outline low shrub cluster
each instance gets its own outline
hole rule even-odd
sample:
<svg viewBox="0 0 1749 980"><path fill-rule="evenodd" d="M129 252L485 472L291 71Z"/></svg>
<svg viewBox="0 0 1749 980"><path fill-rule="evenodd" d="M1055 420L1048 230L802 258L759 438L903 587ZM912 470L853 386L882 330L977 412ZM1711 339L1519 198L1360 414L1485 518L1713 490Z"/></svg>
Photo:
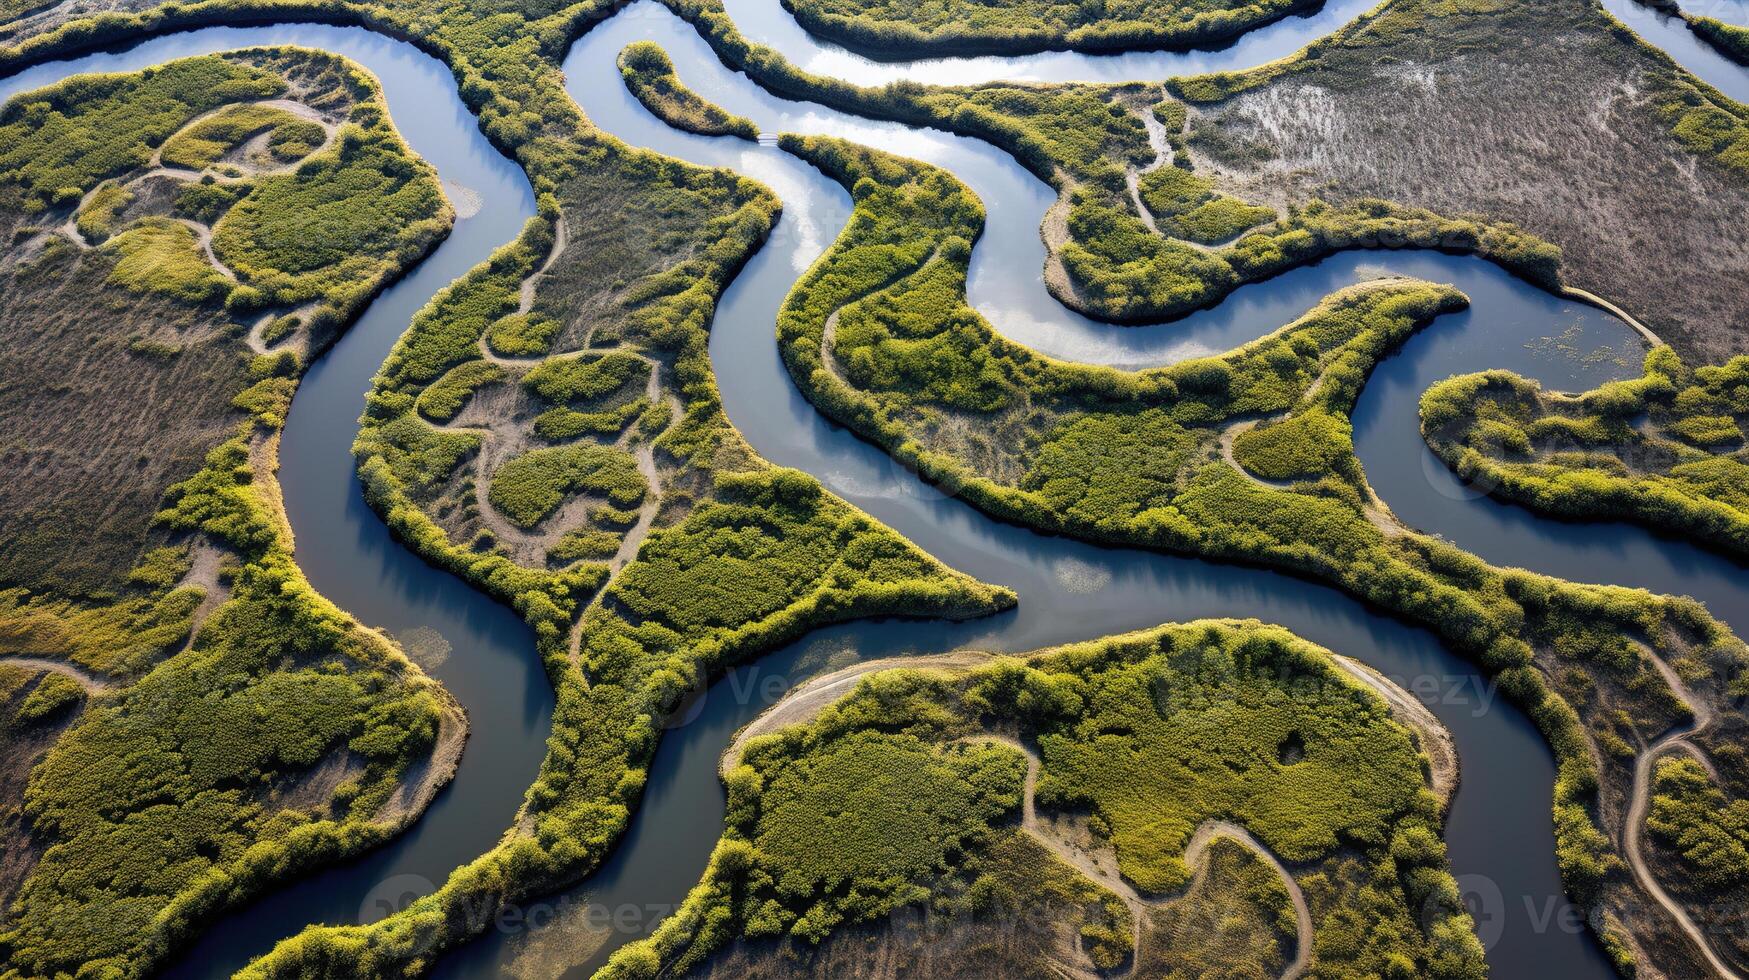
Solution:
<svg viewBox="0 0 1749 980"><path fill-rule="evenodd" d="M1543 391L1533 382L1504 370L1456 377L1428 389L1421 401L1421 430L1431 449L1467 481L1486 488L1488 492L1548 513L1575 519L1627 519L1693 537L1697 542L1738 555L1749 555L1749 450L1745 449L1744 423L1749 421L1749 356L1691 371L1669 347L1649 352L1642 377L1571 396Z"/></svg>
<svg viewBox="0 0 1749 980"><path fill-rule="evenodd" d="M619 55L619 65L626 87L647 109L673 127L703 136L737 136L751 141L758 139L758 125L750 119L729 113L695 93L680 81L666 52L656 42L640 41L627 46Z"/></svg>
<svg viewBox="0 0 1749 980"><path fill-rule="evenodd" d="M1316 945L1322 970L1383 975L1389 964L1411 964L1418 976L1482 976L1482 951L1447 870L1438 833L1439 805L1425 788L1414 739L1375 696L1343 675L1324 652L1280 630L1253 623L1201 622L1055 649L960 670L891 669L872 674L814 721L751 740L727 777L728 823L709 868L680 911L649 940L621 949L602 974L613 979L683 974L705 966L731 943L763 943L768 956L803 957L835 931L890 918L907 905L950 918L1025 914L993 901L1010 885L990 878L992 853L1007 840L1000 823L1022 810L1025 760L1012 746L983 736L998 731L1035 748L1041 763L1035 798L1040 809L1086 816L1096 846L1114 848L1120 874L1163 906L1149 914L1148 930L1171 929L1174 917L1195 916L1206 893L1171 900L1192 878L1181 857L1195 827L1217 817L1241 823L1321 891L1314 926L1331 934ZM1131 958L1136 941L1123 900L1100 886L1101 902L1075 916L1083 948L1097 967L1110 969ZM1295 930L1285 884L1266 866L1236 882L1206 879L1215 889L1236 888L1260 902L1257 944L1276 944ZM1059 952L1044 954L1023 973L1048 973ZM1210 857L1226 866L1244 863L1216 848ZM1045 861L1053 875L1069 871L1054 855ZM1144 939L1146 962L1166 954ZM1280 746L1291 741L1304 752L1285 759Z"/></svg>
<svg viewBox="0 0 1749 980"><path fill-rule="evenodd" d="M919 4L894 0L790 0L785 6L807 30L876 56L918 58L992 53L1015 54L1064 48L1092 52L1201 45L1229 39L1294 11L1298 5L1284 0L1239 3L1205 0L1161 6L1129 0L1111 0L1095 5L1065 0L1036 0L1000 5L951 0Z"/></svg>
<svg viewBox="0 0 1749 980"><path fill-rule="evenodd" d="M1725 22L1712 17L1700 16L1687 16L1687 20L1692 30L1728 57L1741 64L1749 65L1749 28Z"/></svg>
<svg viewBox="0 0 1749 980"><path fill-rule="evenodd" d="M279 163L294 163L315 150L325 140L326 132L320 124L298 117L288 110L274 106L254 104L230 104L178 131L160 147L159 158L164 165L204 171L227 155L241 148L250 138L266 135L266 148L271 159Z"/></svg>
<svg viewBox="0 0 1749 980"><path fill-rule="evenodd" d="M1273 209L1248 204L1213 190L1212 182L1181 167L1162 166L1140 176L1138 191L1161 233L1169 237L1210 245L1224 244L1249 228L1276 220Z"/></svg>
<svg viewBox="0 0 1749 980"><path fill-rule="evenodd" d="M567 497L580 493L599 494L620 508L634 507L643 500L648 488L633 456L621 449L595 445L576 445L532 450L508 461L493 474L488 496L490 503L521 528L532 528L552 514Z"/></svg>
<svg viewBox="0 0 1749 980"><path fill-rule="evenodd" d="M839 241L801 280L779 314L780 346L793 378L816 406L919 472L993 515L1051 532L1266 565L1316 578L1424 626L1487 670L1540 727L1560 763L1554 802L1559 861L1567 886L1583 905L1631 919L1640 900L1596 814L1599 796L1623 805L1632 774L1607 747L1647 742L1686 717L1686 709L1648 661L1651 655L1682 665L1686 682L1721 700L1745 681L1743 643L1691 601L1590 586L1490 566L1456 548L1401 527L1376 503L1346 440L1348 416L1371 368L1418 325L1465 302L1453 289L1407 280L1381 280L1335 293L1304 318L1227 355L1134 373L1058 363L1001 340L964 303L965 250L941 246L920 267L882 285L882 267L900 245L977 238L976 212L953 205L953 186L925 165L869 151L850 153L821 140L786 139L786 144L853 189L857 209ZM984 410L943 397L934 379L957 372L956 359L979 374L1025 378L1025 409ZM1243 452L1260 470L1299 481L1291 486L1265 485L1225 464L1214 449L1222 431L1239 420L1277 414L1284 420L1250 438ZM867 282L888 296L930 295L921 309L956 311L910 322L889 312L913 307L913 301L884 303L856 290ZM934 346L927 366L912 364L882 346L878 329ZM1709 417L1740 391L1724 369L1708 369L1718 390L1692 407ZM879 318L852 336L843 325L829 343L826 323L840 309ZM879 217L910 197L899 226ZM918 198L947 194L933 211Z"/></svg>
<svg viewBox="0 0 1749 980"><path fill-rule="evenodd" d="M118 183L192 117L285 92L288 78L329 74L354 86L337 105L380 112L380 96L365 74L329 55L289 49L264 49L173 62L129 75L80 76L5 106L0 196L10 214L66 205L108 179L79 212L80 232L105 243L83 251L51 231L33 262L0 262L0 319L10 340L0 371L0 433L11 478L0 514L0 652L66 660L104 689L88 699L73 678L47 673L18 704L12 718L59 737L23 737L22 817L9 818L3 835L21 881L0 936L0 969L18 976L145 975L216 915L294 877L377 846L417 815L419 794L403 783L444 737L460 739L465 723L455 702L378 634L362 627L314 592L296 568L273 478L273 447L305 359L291 351L255 358L216 300L234 292L185 223L154 212L135 218L133 195ZM306 297L327 307L328 336L312 334L310 353L447 230L449 215L438 198L421 213L418 247L378 258ZM369 123L381 159L435 190L436 181L379 116ZM368 214L370 188L352 186L336 204ZM431 791L448 775L439 767L422 777ZM198 156L209 151L196 140L174 148ZM199 135L229 140L220 126Z"/></svg>

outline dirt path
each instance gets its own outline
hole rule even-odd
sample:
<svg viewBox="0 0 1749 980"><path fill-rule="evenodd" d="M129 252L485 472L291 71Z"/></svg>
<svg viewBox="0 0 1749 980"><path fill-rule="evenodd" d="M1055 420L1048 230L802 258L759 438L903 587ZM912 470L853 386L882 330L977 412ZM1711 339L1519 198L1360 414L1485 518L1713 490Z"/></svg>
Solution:
<svg viewBox="0 0 1749 980"><path fill-rule="evenodd" d="M1382 698L1390 708L1394 718L1416 733L1421 751L1427 755L1430 763L1430 787L1443 806L1448 804L1457 787L1460 776L1460 761L1450 732L1421 700L1369 665L1348 656L1333 653L1332 657L1338 667Z"/></svg>
<svg viewBox="0 0 1749 980"><path fill-rule="evenodd" d="M1693 737L1707 730L1714 718L1711 706L1691 692L1669 664L1647 648L1644 653L1675 695L1689 707L1694 717L1693 722L1673 728L1641 751L1635 762L1632 791L1622 833L1624 855L1636 881L1647 894L1673 918L1682 931L1698 949L1718 976L1732 980L1740 980L1740 976L1718 953L1685 908L1665 891L1645 859L1641 845L1642 831L1650 801L1653 769L1658 758L1669 750L1683 751L1698 759L1711 774L1717 772L1703 750L1692 741Z"/></svg>
<svg viewBox="0 0 1749 980"><path fill-rule="evenodd" d="M739 764L745 745L751 740L786 727L810 723L827 707L848 694L858 681L869 674L892 668L968 668L991 660L990 654L968 651L915 657L886 658L861 662L814 678L787 693L783 698L738 732L719 760L719 773L725 776Z"/></svg>
<svg viewBox="0 0 1749 980"><path fill-rule="evenodd" d="M991 659L987 653L963 652L911 658L888 658L860 663L817 677L797 688L736 734L719 761L719 774L726 776L740 761L746 745L752 739L816 719L827 707L842 699L867 675L892 668L967 668ZM1023 754L1027 761L1022 808L1022 828L1053 855L1119 897L1130 910L1136 945L1131 964L1139 957L1143 923L1148 910L1169 906L1180 897L1160 899L1143 896L1129 882L1081 848L1061 838L1036 812L1036 786L1043 762L1031 747L1010 736L987 733L965 739L1004 744ZM1296 913L1297 953L1282 975L1285 980L1301 976L1310 964L1313 928L1309 907L1302 890L1285 866L1245 829L1227 821L1209 820L1198 826L1187 845L1183 860L1201 875L1205 869L1201 859L1214 837L1226 836L1248 848L1275 869L1288 891ZM1409 723L1418 730L1433 718L1424 705L1370 669L1339 661L1339 665L1382 695L1397 714L1397 706L1412 703L1424 719ZM1450 736L1433 720L1427 741L1441 743L1452 762L1448 781L1435 777L1436 791L1447 798L1455 781L1455 754L1450 753Z"/></svg>
<svg viewBox="0 0 1749 980"><path fill-rule="evenodd" d="M519 293L518 315L527 315L532 309L538 282L547 273L567 247L567 233L565 221L562 214L554 220L554 243L542 265L532 274L522 282Z"/></svg>
<svg viewBox="0 0 1749 980"><path fill-rule="evenodd" d="M424 812L439 790L451 780L456 772L469 731L465 711L451 699L440 716L438 734L431 754L404 774L399 786L378 812L376 821L396 827L405 826Z"/></svg>
<svg viewBox="0 0 1749 980"><path fill-rule="evenodd" d="M1056 857L1117 895L1130 908L1135 946L1131 954L1132 972L1140 960L1146 917L1149 910L1167 908L1183 897L1159 899L1143 896L1120 874L1113 874L1081 848L1058 837L1053 828L1038 817L1035 804L1036 786L1042 762L1032 747L1007 736L988 734L970 739L1001 743L1021 752L1027 759L1021 827ZM1207 873L1202 858L1215 837L1226 837L1246 847L1274 869L1288 892L1296 917L1296 951L1293 959L1281 973L1282 980L1292 980L1302 975L1310 965L1313 929L1310 911L1301 887L1278 858L1244 828L1225 820L1209 819L1197 826L1186 846L1182 861L1195 869L1191 887Z"/></svg>
<svg viewBox="0 0 1749 980"><path fill-rule="evenodd" d="M240 277L218 258L213 249L213 229L208 225L188 219L174 219L194 232L198 244L208 263L230 281L237 282Z"/></svg>
<svg viewBox="0 0 1749 980"><path fill-rule="evenodd" d="M96 677L71 664L54 659L30 656L0 655L0 664L55 673L73 680L78 683L87 695L95 695L112 689L116 686L113 682Z"/></svg>

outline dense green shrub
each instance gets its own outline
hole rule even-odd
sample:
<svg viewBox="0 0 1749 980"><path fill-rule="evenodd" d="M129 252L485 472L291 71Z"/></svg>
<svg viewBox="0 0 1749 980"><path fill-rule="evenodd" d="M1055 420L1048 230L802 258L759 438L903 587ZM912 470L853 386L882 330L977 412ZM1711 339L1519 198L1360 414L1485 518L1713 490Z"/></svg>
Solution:
<svg viewBox="0 0 1749 980"><path fill-rule="evenodd" d="M1725 22L1711 17L1691 15L1685 18L1696 34L1702 37L1727 56L1741 64L1749 65L1749 28Z"/></svg>
<svg viewBox="0 0 1749 980"><path fill-rule="evenodd" d="M1729 799L1710 779L1704 769L1692 757L1666 758L1657 764L1647 828L1655 838L1678 853L1686 875L1706 889L1714 891L1734 890L1749 885L1749 800Z"/></svg>
<svg viewBox="0 0 1749 980"><path fill-rule="evenodd" d="M1505 371L1455 377L1428 389L1421 402L1422 432L1430 447L1465 480L1487 487L1490 493L1560 516L1581 519L1630 519L1691 536L1707 545L1737 554L1749 554L1749 460L1743 459L1741 422L1749 419L1749 356L1692 371L1667 347L1649 353L1642 376L1571 397L1543 392L1535 383Z"/></svg>
<svg viewBox="0 0 1749 980"><path fill-rule="evenodd" d="M619 65L626 87L647 109L670 125L685 131L707 136L736 136L749 140L758 140L759 128L752 120L729 113L695 93L680 81L666 52L656 42L640 41L627 46L619 55Z"/></svg>
<svg viewBox="0 0 1749 980"><path fill-rule="evenodd" d="M709 869L680 912L649 940L620 950L604 972L609 978L687 973L736 940L784 939L785 956L803 955L837 929L892 915L897 907L927 903L948 915L967 914L996 882L982 880L991 852L1002 844L997 821L1021 809L1022 757L1010 747L981 737L987 730L1013 732L1039 754L1038 808L1086 814L1115 848L1119 872L1145 893L1171 894L1190 879L1181 856L1195 826L1214 817L1237 820L1308 878L1340 871L1361 889L1336 889L1317 907L1314 932L1355 917L1380 926L1348 943L1320 943L1323 968L1382 975L1388 962L1407 962L1423 975L1480 976L1482 952L1448 873L1437 836L1438 806L1424 788L1414 739L1371 693L1343 675L1323 652L1278 629L1251 623L1205 622L1168 627L954 671L893 669L872 674L811 722L753 739L728 774L728 826ZM1082 930L1094 961L1114 965L1130 955L1130 924L1121 920ZM1266 866L1249 889L1265 902L1266 932L1295 929L1284 886ZM1284 761L1280 746L1293 739L1305 755ZM1180 900L1159 913L1188 912ZM1124 906L1107 892L1108 910ZM1450 896L1423 901L1435 889Z"/></svg>
<svg viewBox="0 0 1749 980"><path fill-rule="evenodd" d="M281 107L256 104L231 104L176 132L160 149L159 158L164 165L199 170L208 168L255 136L266 134L269 153L278 162L291 163L307 155L322 143L326 134L321 125L301 118Z"/></svg>
<svg viewBox="0 0 1749 980"><path fill-rule="evenodd" d="M558 322L546 317L524 314L512 314L495 321L486 333L486 343L499 355L510 357L540 356L548 353L560 327Z"/></svg>
<svg viewBox="0 0 1749 980"><path fill-rule="evenodd" d="M503 380L505 372L495 364L485 361L475 361L460 365L421 392L416 401L419 414L434 422L447 422L455 418L478 389L486 385Z"/></svg>
<svg viewBox="0 0 1749 980"><path fill-rule="evenodd" d="M491 504L520 527L531 528L552 514L567 497L579 493L601 494L618 507L628 507L642 502L648 488L643 476L638 472L636 458L623 450L593 444L531 450L506 462L493 475L488 497Z"/></svg>

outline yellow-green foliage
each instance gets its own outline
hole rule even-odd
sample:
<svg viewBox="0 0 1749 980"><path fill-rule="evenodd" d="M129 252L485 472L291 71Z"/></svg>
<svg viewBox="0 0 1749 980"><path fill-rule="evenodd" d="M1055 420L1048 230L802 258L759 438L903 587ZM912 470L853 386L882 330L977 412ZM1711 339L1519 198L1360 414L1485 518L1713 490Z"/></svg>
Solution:
<svg viewBox="0 0 1749 980"><path fill-rule="evenodd" d="M373 293L389 269L402 267L422 256L453 218L430 167L408 153L375 100L354 110L353 122L343 127L330 150L310 158L291 173L259 176L252 191L225 214L214 227L213 246L217 256L261 294L260 303L299 303L323 296L346 306Z"/></svg>
<svg viewBox="0 0 1749 980"><path fill-rule="evenodd" d="M625 508L640 503L648 488L633 456L621 449L594 445L575 445L532 450L508 461L493 474L488 497L491 504L521 528L533 527L552 514L566 498L579 492L604 496L614 504Z"/></svg>
<svg viewBox="0 0 1749 980"><path fill-rule="evenodd" d="M73 203L99 182L147 164L152 148L202 113L239 100L269 98L280 93L284 83L271 72L232 58L209 56L181 60L129 74L79 76L11 101L0 114L0 181L18 184L25 192L28 209Z"/></svg>
<svg viewBox="0 0 1749 980"><path fill-rule="evenodd" d="M505 372L497 365L487 361L475 361L458 366L422 392L416 402L420 415L435 422L451 421L480 387L502 380Z"/></svg>
<svg viewBox="0 0 1749 980"><path fill-rule="evenodd" d="M1744 458L1742 422L1749 419L1749 357L1690 371L1668 347L1648 353L1643 375L1634 381L1612 383L1575 397L1552 396L1528 380L1502 370L1452 378L1427 390L1421 402L1422 431L1430 447L1464 478L1489 487L1491 493L1552 513L1579 519L1630 519L1689 535L1706 544L1740 554L1749 553L1749 459ZM1645 415L1646 425L1632 424Z"/></svg>
<svg viewBox="0 0 1749 980"><path fill-rule="evenodd" d="M1180 167L1163 166L1140 176L1139 192L1161 233L1171 237L1212 245L1228 241L1246 229L1277 219L1273 209L1251 205L1214 191L1211 182Z"/></svg>
<svg viewBox="0 0 1749 980"><path fill-rule="evenodd" d="M194 231L181 223L168 218L153 217L143 219L109 240L103 247L117 255L109 281L142 292L158 292L188 303L204 303L225 297L230 293L233 283L208 262Z"/></svg>
<svg viewBox="0 0 1749 980"><path fill-rule="evenodd" d="M1688 15L1687 20L1692 29L1733 60L1749 66L1749 28L1725 22L1712 17Z"/></svg>
<svg viewBox="0 0 1749 980"><path fill-rule="evenodd" d="M36 685L24 699L13 715L13 723L23 725L28 725L51 720L67 711L84 697L84 690L77 681L59 673L45 672Z"/></svg>
<svg viewBox="0 0 1749 980"><path fill-rule="evenodd" d="M1677 853L1685 874L1709 891L1726 891L1749 885L1749 800L1727 798L1697 761L1684 755L1659 760L1654 777L1653 796L1646 826L1654 838Z"/></svg>
<svg viewBox="0 0 1749 980"><path fill-rule="evenodd" d="M543 355L549 352L552 342L560 327L558 321L538 315L512 314L495 321L486 333L486 340L491 349L500 355L510 357L522 357Z"/></svg>
<svg viewBox="0 0 1749 980"><path fill-rule="evenodd" d="M281 163L294 162L312 152L324 140L325 132L321 125L301 118L284 108L259 104L232 104L198 120L175 134L161 147L160 160L164 165L203 171L254 137L264 133L268 134L267 145L272 158Z"/></svg>
<svg viewBox="0 0 1749 980"><path fill-rule="evenodd" d="M620 54L619 65L626 87L647 109L670 125L685 131L707 136L736 136L750 140L757 140L759 128L751 119L729 113L695 93L680 81L666 52L653 41L639 41L627 46Z"/></svg>
<svg viewBox="0 0 1749 980"><path fill-rule="evenodd" d="M1400 961L1429 976L1480 976L1481 951L1445 866L1437 805L1424 789L1415 741L1370 691L1342 675L1325 653L1276 628L1250 623L1197 623L1067 647L958 672L895 669L872 674L812 723L754 739L729 776L726 833L709 870L680 913L650 940L617 953L604 975L613 978L687 972L733 940L784 937L805 944L821 942L832 930L933 900L943 912L969 911L954 896L977 892L994 820L1019 808L1020 753L980 737L988 728L1015 732L1042 756L1038 806L1087 812L1116 845L1120 872L1144 890L1175 890L1189 878L1180 856L1195 825L1214 817L1236 819L1295 866L1335 867L1356 849L1370 859L1358 875L1378 909L1343 895L1319 911L1322 922L1390 923L1326 950L1323 967L1368 975ZM1265 935L1294 931L1284 886L1261 880L1242 886L1260 901ZM1082 932L1096 963L1114 966L1130 951L1127 921ZM1283 759L1283 744L1303 745L1304 755Z"/></svg>
<svg viewBox="0 0 1749 980"><path fill-rule="evenodd" d="M1315 479L1326 474L1339 471L1340 467L1352 454L1352 438L1348 420L1327 412L1310 411L1271 425L1255 427L1239 435L1234 444L1234 456L1241 465L1259 477L1273 480Z"/></svg>
<svg viewBox="0 0 1749 980"><path fill-rule="evenodd" d="M609 352L605 353L552 359L544 362L526 375L522 382L525 388L544 400L558 404L584 405L604 398L635 382L640 389L651 368L644 360L626 353Z"/></svg>
<svg viewBox="0 0 1749 980"><path fill-rule="evenodd" d="M1297 942L1297 923L1287 888L1273 868L1245 846L1227 837L1216 837L1210 842L1197 881L1181 899L1147 916L1135 972L1143 976L1180 977L1279 977Z"/></svg>
<svg viewBox="0 0 1749 980"><path fill-rule="evenodd" d="M112 183L99 186L85 202L76 216L76 228L91 243L99 243L108 238L115 230L115 223L121 213L134 199L133 194L121 185Z"/></svg>

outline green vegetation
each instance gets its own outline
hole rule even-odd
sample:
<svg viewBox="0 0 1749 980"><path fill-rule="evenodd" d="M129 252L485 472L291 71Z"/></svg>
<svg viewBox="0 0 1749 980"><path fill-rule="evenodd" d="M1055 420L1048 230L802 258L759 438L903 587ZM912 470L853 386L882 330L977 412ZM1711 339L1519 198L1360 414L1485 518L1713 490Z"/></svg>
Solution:
<svg viewBox="0 0 1749 980"><path fill-rule="evenodd" d="M1749 799L1744 798L1741 779L1729 788L1718 785L1712 767L1687 754L1673 753L1657 761L1653 776L1651 804L1644 828L1651 842L1652 870L1678 898L1701 910L1735 909L1749 899ZM1738 963L1749 957L1749 939L1731 930L1722 930L1716 943L1729 960Z"/></svg>
<svg viewBox="0 0 1749 980"><path fill-rule="evenodd" d="M0 512L0 653L65 661L90 678L95 694L61 673L46 673L28 691L4 675L9 740L0 775L17 800L0 832L10 857L0 886L8 911L0 938L0 969L17 976L144 976L215 916L279 883L382 843L418 815L449 772L432 755L459 742L466 724L453 700L390 645L316 595L295 566L273 476L278 432L302 367L380 285L432 245L449 226L433 176L389 129L375 85L352 65L313 51L264 49L173 62L131 75L83 76L19 98L0 110L8 162L0 170L0 212L12 218L80 202L78 233L108 240L91 250L56 226L7 235L0 267L0 325L10 340L0 364L0 436L10 474ZM163 210L175 196L124 183L158 145L197 115L286 92L295 78L299 95L345 116L377 146L378 161L431 192L406 251L351 268L351 281L306 297L323 308L296 322L326 324L297 348L256 358L243 340L252 323L234 319L218 301L239 292L206 258L191 227ZM368 188L355 185L336 205L369 215Z"/></svg>
<svg viewBox="0 0 1749 980"><path fill-rule="evenodd" d="M1711 17L1699 16L1687 16L1687 20L1693 31L1731 59L1739 63L1749 65L1749 28L1727 23Z"/></svg>
<svg viewBox="0 0 1749 980"><path fill-rule="evenodd" d="M1117 51L1136 48L1191 46L1229 39L1296 10L1299 5L1285 0L1240 3L1229 0L1181 0L1170 4L1151 4L1130 0L1114 0L1096 5L1062 0L1035 0L999 5L953 0L793 0L785 5L808 30L844 44L883 56L934 57L958 54L1000 53L1011 54L1065 48L1086 51Z"/></svg>
<svg viewBox="0 0 1749 980"><path fill-rule="evenodd" d="M11 715L11 725L31 725L50 720L64 713L84 698L84 691L77 681L57 673L45 672Z"/></svg>
<svg viewBox="0 0 1749 980"><path fill-rule="evenodd" d="M108 281L139 292L159 292L183 302L199 304L229 296L232 282L207 261L194 231L182 223L166 218L149 218L142 220L110 239L105 247L117 254Z"/></svg>
<svg viewBox="0 0 1749 980"><path fill-rule="evenodd" d="M177 132L160 147L159 159L165 165L203 171L230 153L239 149L252 137L266 134L266 148L272 159L282 163L292 163L308 155L322 144L327 134L320 124L303 119L281 107L256 104L231 104Z"/></svg>
<svg viewBox="0 0 1749 980"><path fill-rule="evenodd" d="M1147 917L1134 971L1141 976L1263 978L1279 977L1297 943L1295 918L1288 891L1273 868L1247 848L1229 838L1217 837L1207 847L1205 868L1181 899Z"/></svg>
<svg viewBox="0 0 1749 980"><path fill-rule="evenodd" d="M259 294L254 305L298 304L321 298L345 308L374 293L386 269L404 267L423 256L435 232L449 224L448 207L429 167L406 155L380 107L371 104L353 112L354 123L341 129L330 152L319 153L291 172L257 177L255 188L220 219L213 229L213 251Z"/></svg>
<svg viewBox="0 0 1749 980"><path fill-rule="evenodd" d="M1234 238L1247 229L1276 220L1276 213L1268 208L1249 205L1213 190L1211 182L1180 167L1163 165L1139 177L1139 194L1161 233L1168 237L1212 245L1221 244Z"/></svg>
<svg viewBox="0 0 1749 980"><path fill-rule="evenodd" d="M499 355L511 357L541 356L549 353L552 343L560 328L559 322L549 318L519 314L512 314L495 321L486 333L486 341L489 347Z"/></svg>
<svg viewBox="0 0 1749 980"><path fill-rule="evenodd" d="M1423 393L1421 429L1431 448L1467 481L1487 488L1488 492L1545 512L1576 519L1629 519L1693 537L1697 542L1738 555L1749 555L1749 453L1745 453L1743 423L1749 420L1749 357L1739 357L1723 365L1690 369L1667 347L1649 352L1641 378L1609 384L1579 395L1548 394L1532 381L1501 370L1449 379Z"/></svg>
<svg viewBox="0 0 1749 980"><path fill-rule="evenodd" d="M119 214L133 202L134 195L119 184L105 183L94 190L76 214L76 228L80 234L93 243L100 243L113 234Z"/></svg>
<svg viewBox="0 0 1749 980"><path fill-rule="evenodd" d="M625 508L641 503L648 489L631 454L609 447L582 445L533 450L506 462L493 476L489 493L490 502L520 527L531 528L551 515L568 496L584 491L604 496L614 504Z"/></svg>
<svg viewBox="0 0 1749 980"><path fill-rule="evenodd" d="M1351 429L1347 419L1322 411L1307 411L1277 423L1251 428L1238 435L1234 445L1234 458L1249 472L1268 481L1315 480L1327 473L1336 472L1353 454Z"/></svg>
<svg viewBox="0 0 1749 980"><path fill-rule="evenodd" d="M1749 887L1749 800L1729 800L1721 790L1713 785L1705 769L1695 760L1686 756L1659 761L1654 778L1654 797L1646 825L1654 837L1679 853L1685 874L1701 887L1714 892L1737 891Z"/></svg>
<svg viewBox="0 0 1749 980"><path fill-rule="evenodd" d="M1207 889L1173 900L1192 880L1182 856L1196 826L1215 818L1240 822L1319 890L1316 954L1321 971L1382 976L1398 963L1425 977L1481 976L1483 955L1447 870L1437 833L1441 804L1424 786L1414 736L1395 722L1375 695L1339 671L1326 653L1279 629L1250 622L1201 622L1066 647L954 671L895 668L872 674L810 724L753 738L730 773L727 826L704 880L650 940L620 950L603 974L611 979L683 974L704 965L728 943L766 941L785 957L804 956L835 930L886 918L908 905L951 918L1003 914L1018 895L989 870L1008 833L1001 824L1022 810L1024 759L1012 746L981 737L989 731L1011 733L1040 757L1037 806L1086 819L1093 850L1114 849L1119 873L1156 902L1104 895L1100 915L1080 915L1080 941L1094 967L1110 969L1130 958L1135 941L1125 903L1149 910L1151 932L1200 913ZM1260 903L1254 947L1277 958L1287 891L1271 867L1217 884ZM1026 825L1022 830L1059 854L1082 846L1063 842L1053 824ZM1144 956L1195 956L1196 948L1163 952L1144 939ZM1062 947L1021 973L1042 974ZM1051 875L1076 874L1053 857L1046 862ZM1304 754L1285 760L1280 746L1292 741ZM1243 863L1215 849L1223 867Z"/></svg>
<svg viewBox="0 0 1749 980"><path fill-rule="evenodd" d="M619 56L620 70L627 88L646 108L671 126L685 131L707 136L737 136L749 140L757 140L759 133L758 125L750 119L732 114L699 96L680 81L666 52L656 42L640 41L627 46Z"/></svg>
<svg viewBox="0 0 1749 980"><path fill-rule="evenodd" d="M495 364L487 361L475 361L460 365L426 388L418 397L416 403L420 415L434 422L448 422L455 418L478 389L484 386L504 379L505 372Z"/></svg>
<svg viewBox="0 0 1749 980"><path fill-rule="evenodd" d="M780 346L793 377L815 405L935 482L994 515L1055 533L1261 564L1313 577L1426 627L1491 673L1540 726L1560 762L1554 813L1566 885L1583 905L1630 922L1645 909L1596 813L1599 799L1619 806L1631 789L1631 751L1688 717L1688 710L1649 661L1660 656L1719 711L1739 712L1729 693L1749 682L1744 645L1693 601L1570 583L1489 564L1398 524L1374 498L1345 438L1348 414L1372 366L1418 325L1465 302L1453 289L1410 280L1381 280L1334 293L1307 316L1275 333L1221 356L1135 373L1055 362L997 337L963 299L968 243L981 232L978 210L963 187L933 168L831 140L786 137L785 144L852 189L856 207L840 240L799 282L779 314ZM1261 470L1299 482L1267 485L1225 463L1217 447L1230 428L1261 417L1282 419L1248 439L1242 455Z"/></svg>

